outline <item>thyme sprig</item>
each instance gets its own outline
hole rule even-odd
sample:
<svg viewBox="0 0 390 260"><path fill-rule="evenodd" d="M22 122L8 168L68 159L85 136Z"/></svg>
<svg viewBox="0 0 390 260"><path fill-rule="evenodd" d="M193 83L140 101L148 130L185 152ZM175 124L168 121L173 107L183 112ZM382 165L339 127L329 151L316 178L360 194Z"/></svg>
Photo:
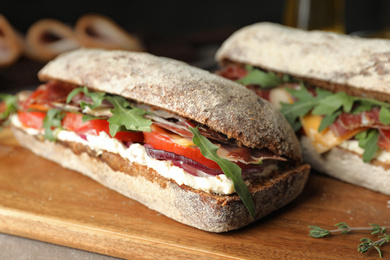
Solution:
<svg viewBox="0 0 390 260"><path fill-rule="evenodd" d="M375 224L369 223L370 227L351 227L344 222L341 222L334 225L339 228L331 230L329 230L316 226L309 226L310 230L309 235L315 238L322 238L327 236L333 234L337 233L346 234L352 231L371 231L372 235L380 234L378 236L379 240L373 241L368 238L363 238L359 240L363 243L358 245L358 251L365 254L369 249L374 248L378 251L379 256L382 258L383 256L380 247L386 243L390 243L390 234L386 234L386 229L390 227L390 226L382 226Z"/></svg>

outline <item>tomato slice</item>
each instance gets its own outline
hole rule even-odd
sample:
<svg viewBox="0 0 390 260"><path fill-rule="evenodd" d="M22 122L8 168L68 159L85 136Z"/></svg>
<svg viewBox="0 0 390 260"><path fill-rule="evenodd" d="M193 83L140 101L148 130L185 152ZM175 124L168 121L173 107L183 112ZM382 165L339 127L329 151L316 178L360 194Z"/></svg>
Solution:
<svg viewBox="0 0 390 260"><path fill-rule="evenodd" d="M82 122L82 114L72 113L66 113L66 114L62 122L64 129L71 131L81 134L86 134L97 135L102 131L106 133L110 136L109 129L109 122L104 119L95 119L84 122ZM115 135L115 138L121 141L143 143L144 138L142 132L120 131Z"/></svg>
<svg viewBox="0 0 390 260"><path fill-rule="evenodd" d="M18 111L18 117L20 122L26 127L28 127L40 130L43 126L43 121L46 115L46 113L45 112L31 111Z"/></svg>
<svg viewBox="0 0 390 260"><path fill-rule="evenodd" d="M170 136L175 135L170 133L159 127L152 125L152 132L144 132L145 143L149 144L155 149L162 150L170 152L187 157L212 169L220 169L219 165L215 162L211 160L204 157L198 147L189 145L181 145Z"/></svg>

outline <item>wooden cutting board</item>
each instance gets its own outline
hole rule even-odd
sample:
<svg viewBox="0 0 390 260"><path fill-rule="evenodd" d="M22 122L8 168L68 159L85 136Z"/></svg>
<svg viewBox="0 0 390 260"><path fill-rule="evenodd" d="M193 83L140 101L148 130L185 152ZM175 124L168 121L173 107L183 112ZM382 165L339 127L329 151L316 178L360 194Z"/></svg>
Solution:
<svg viewBox="0 0 390 260"><path fill-rule="evenodd" d="M362 255L357 250L359 239L364 237L377 238L367 233L354 233L319 239L308 237L308 225L317 225L331 230L337 222L346 222L352 226L365 226L371 223L390 225L389 196L381 194L347 184L313 172L307 185L300 197L284 208L249 226L236 231L220 234L207 233L176 222L138 203L104 187L79 173L62 168L54 163L38 157L17 144L9 129L5 129L0 134L0 232L48 242L122 258L179 259L343 259L379 259L378 253L373 249ZM390 244L382 247L383 257L390 257Z"/></svg>

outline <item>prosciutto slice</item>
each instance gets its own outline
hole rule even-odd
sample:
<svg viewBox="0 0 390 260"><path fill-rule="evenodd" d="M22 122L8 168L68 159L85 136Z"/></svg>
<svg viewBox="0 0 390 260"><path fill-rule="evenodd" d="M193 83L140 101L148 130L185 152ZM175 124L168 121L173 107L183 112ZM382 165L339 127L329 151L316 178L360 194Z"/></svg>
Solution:
<svg viewBox="0 0 390 260"><path fill-rule="evenodd" d="M384 125L379 119L379 115L380 109L376 107L369 111L364 111L357 114L342 113L330 127L330 128L335 135L339 137L343 136L353 130L362 128L373 128L390 130L390 125Z"/></svg>

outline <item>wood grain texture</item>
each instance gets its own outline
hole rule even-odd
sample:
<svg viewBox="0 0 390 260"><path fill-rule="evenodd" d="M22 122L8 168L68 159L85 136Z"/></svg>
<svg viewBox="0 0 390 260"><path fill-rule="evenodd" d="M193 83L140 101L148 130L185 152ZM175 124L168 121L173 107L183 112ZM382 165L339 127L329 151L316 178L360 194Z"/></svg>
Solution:
<svg viewBox="0 0 390 260"><path fill-rule="evenodd" d="M239 230L221 234L208 233L181 224L145 207L138 203L104 187L77 172L67 170L49 161L38 157L18 145L8 129L4 129L0 134L0 232L34 239L122 258L167 259L329 259L379 259L376 250L361 254L356 251L362 237L372 237L368 234L357 233L321 239L315 239L308 236L308 225L315 225L331 229L334 224L343 221L355 226L376 223L382 225L390 225L390 209L387 205L390 197L382 194L344 183L316 173L312 174L302 195L292 203L282 209L255 223ZM390 245L385 245L382 250L384 257L390 257Z"/></svg>

